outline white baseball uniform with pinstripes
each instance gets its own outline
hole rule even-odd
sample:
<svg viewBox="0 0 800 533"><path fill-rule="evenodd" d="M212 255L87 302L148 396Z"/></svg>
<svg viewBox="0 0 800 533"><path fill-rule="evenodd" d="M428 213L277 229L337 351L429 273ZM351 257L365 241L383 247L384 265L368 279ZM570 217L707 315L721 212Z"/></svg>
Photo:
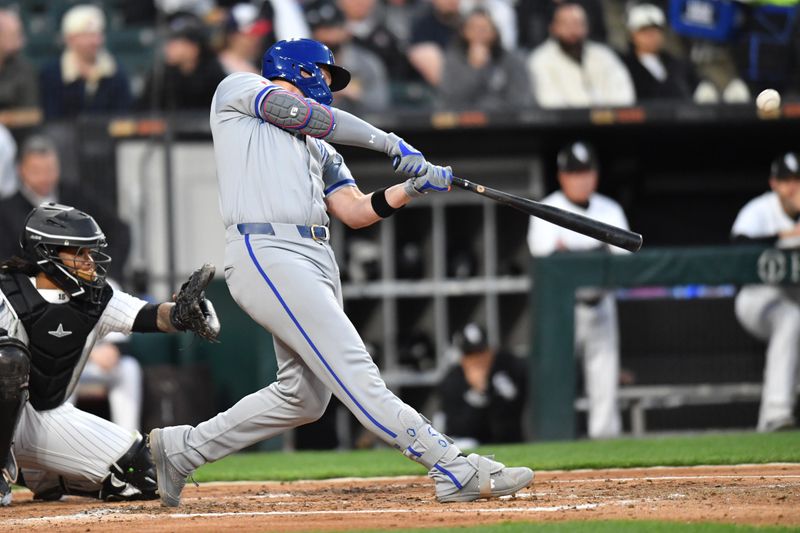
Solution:
<svg viewBox="0 0 800 533"><path fill-rule="evenodd" d="M330 145L315 138L292 134L263 120L260 109L261 101L275 86L256 74L235 73L221 82L213 99L210 118L217 166L221 214L226 226L225 278L233 298L258 323L273 334L278 367L277 381L237 402L233 407L196 427L180 426L164 429L161 436L170 462L186 475L200 466L321 417L333 393L370 431L415 459L454 481L456 486L474 473L474 468L425 463L435 453L411 447L409 440L419 432L437 436L439 446L457 451L387 388L357 331L343 311L340 275L331 245L300 236L295 225L327 224L325 198L356 183L337 152ZM236 225L244 223L278 223L275 235L254 234L242 235ZM236 354L229 354L234 365Z"/></svg>
<svg viewBox="0 0 800 533"><path fill-rule="evenodd" d="M51 410L36 411L30 403L25 404L15 435L13 449L28 486L34 492L48 487L60 475L70 487L85 490L98 490L103 479L108 475L110 465L128 451L138 436L138 432L133 433L97 416L84 412L67 402ZM130 333L136 316L146 302L115 289L113 295L97 323L86 339L79 363L75 367L65 398L71 395L95 342L112 332ZM29 345L29 336L5 297L0 291L0 328L6 329L11 336ZM40 289L39 293L50 303L66 303L70 296L58 289Z"/></svg>

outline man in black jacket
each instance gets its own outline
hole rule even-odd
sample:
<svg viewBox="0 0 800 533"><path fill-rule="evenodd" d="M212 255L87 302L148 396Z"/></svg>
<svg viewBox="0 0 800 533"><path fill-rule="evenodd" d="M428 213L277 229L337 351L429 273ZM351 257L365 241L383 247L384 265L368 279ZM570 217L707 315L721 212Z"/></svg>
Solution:
<svg viewBox="0 0 800 533"><path fill-rule="evenodd" d="M525 406L527 373L524 361L510 353L502 350L495 351L489 347L484 330L475 323L469 323L454 336L455 347L461 352L460 363L451 367L441 384L442 409L445 415L446 432L453 438L467 438L476 440L478 444L517 442L523 441L522 422L522 412Z"/></svg>
<svg viewBox="0 0 800 533"><path fill-rule="evenodd" d="M21 235L26 217L34 207L49 201L67 203L94 214L95 218L104 229L109 237L109 253L116 258L109 276L119 278L128 257L130 246L130 228L119 219L113 207L100 204L88 196L60 182L60 160L55 146L49 138L36 134L25 141L20 152L18 170L20 187L17 193L0 201L0 260L8 259L19 251L19 235Z"/></svg>
<svg viewBox="0 0 800 533"><path fill-rule="evenodd" d="M666 21L663 11L657 6L652 4L641 4L633 7L628 11L627 27L630 34L631 46L629 52L623 59L630 73L635 89L637 101L664 99L678 99L691 100L699 81L690 64L671 55L664 50L664 29Z"/></svg>
<svg viewBox="0 0 800 533"><path fill-rule="evenodd" d="M157 109L170 111L200 109L207 112L217 86L227 74L209 44L207 30L197 18L187 15L180 15L170 22L168 35L163 47L163 63L157 63L151 71L146 81L139 107L143 109Z"/></svg>

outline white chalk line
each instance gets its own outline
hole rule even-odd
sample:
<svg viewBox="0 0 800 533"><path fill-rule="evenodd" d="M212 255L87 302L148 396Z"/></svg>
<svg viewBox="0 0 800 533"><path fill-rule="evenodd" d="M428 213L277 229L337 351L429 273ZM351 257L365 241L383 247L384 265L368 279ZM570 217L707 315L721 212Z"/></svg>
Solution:
<svg viewBox="0 0 800 533"><path fill-rule="evenodd" d="M565 484L576 483L592 483L615 482L646 481L664 481L687 480L710 480L719 479L723 480L754 479L800 479L800 475L786 474L788 475L776 474L768 475L702 475L680 476L624 477L615 478L613 477L606 477L575 479L552 479L541 481L539 483L561 483Z"/></svg>
<svg viewBox="0 0 800 533"><path fill-rule="evenodd" d="M25 525L34 525L38 523L95 521L99 518L115 520L120 519L128 520L140 518L154 520L167 518L172 519L206 518L247 517L345 515L400 514L418 513L419 509L397 509L330 510L308 511L260 511L153 514L124 513L109 509L101 509L68 515L59 515L21 519L13 519L0 521L0 525L16 526ZM526 507L472 508L465 511L471 513L539 513L595 509L603 504L588 503L587 504ZM465 512L464 509L452 508L453 509L425 510L426 514L444 514Z"/></svg>

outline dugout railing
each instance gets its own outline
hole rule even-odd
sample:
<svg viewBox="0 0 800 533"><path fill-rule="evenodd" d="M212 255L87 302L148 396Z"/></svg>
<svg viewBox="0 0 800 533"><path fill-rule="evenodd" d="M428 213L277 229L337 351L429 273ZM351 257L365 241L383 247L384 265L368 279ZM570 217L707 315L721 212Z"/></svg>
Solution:
<svg viewBox="0 0 800 533"><path fill-rule="evenodd" d="M580 287L603 287L607 288L699 284L713 285L758 283L793 284L800 282L800 251L748 246L645 249L635 255L616 255L593 253L559 254L533 260L531 268L532 283L531 302L530 388L531 424L536 440L572 439L577 435L576 413L587 408L586 399L576 399L576 362L574 356L574 316L575 290ZM649 409L731 402L745 400L757 400L761 390L760 383L703 383L689 384L677 382L664 385L623 387L620 391L621 406L631 408L631 433L642 434L646 431L645 413Z"/></svg>

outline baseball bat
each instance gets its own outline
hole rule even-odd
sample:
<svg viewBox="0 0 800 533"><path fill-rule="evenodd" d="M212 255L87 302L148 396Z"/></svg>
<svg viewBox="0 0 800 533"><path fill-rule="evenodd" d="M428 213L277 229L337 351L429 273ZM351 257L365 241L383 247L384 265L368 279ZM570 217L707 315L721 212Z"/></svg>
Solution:
<svg viewBox="0 0 800 533"><path fill-rule="evenodd" d="M454 176L451 184L458 187L475 193L528 214L560 226L632 252L636 252L641 248L643 241L643 235L598 221L594 219L512 194L491 188Z"/></svg>
<svg viewBox="0 0 800 533"><path fill-rule="evenodd" d="M490 188L453 175L452 184L458 187L475 193L528 214L560 226L632 252L636 252L641 248L643 241L642 235L631 231L598 221L597 220L502 191ZM392 166L397 169L401 159L398 155L392 158Z"/></svg>

